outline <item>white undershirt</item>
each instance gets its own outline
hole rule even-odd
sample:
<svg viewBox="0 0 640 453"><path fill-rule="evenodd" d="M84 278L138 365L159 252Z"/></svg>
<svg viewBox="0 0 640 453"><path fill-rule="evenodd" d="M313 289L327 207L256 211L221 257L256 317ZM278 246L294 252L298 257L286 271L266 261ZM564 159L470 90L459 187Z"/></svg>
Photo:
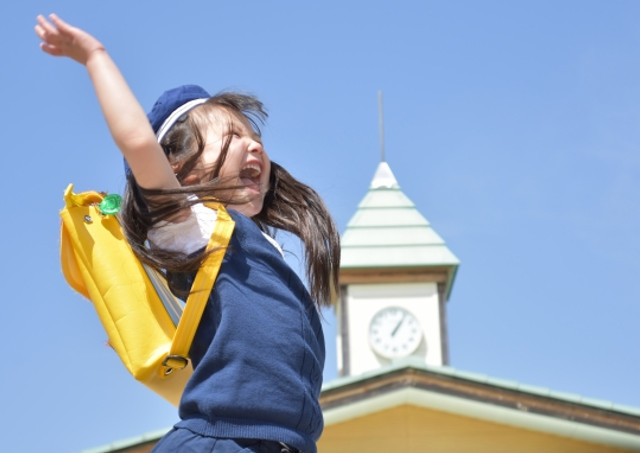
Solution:
<svg viewBox="0 0 640 453"><path fill-rule="evenodd" d="M207 245L214 229L217 217L217 211L206 207L202 202L191 206L191 212L187 219L181 222L173 222L161 221L148 231L148 239L151 246L172 252L179 252L187 254L193 253L201 249ZM265 237L280 253L284 258L284 254L279 244L269 235L262 233Z"/></svg>

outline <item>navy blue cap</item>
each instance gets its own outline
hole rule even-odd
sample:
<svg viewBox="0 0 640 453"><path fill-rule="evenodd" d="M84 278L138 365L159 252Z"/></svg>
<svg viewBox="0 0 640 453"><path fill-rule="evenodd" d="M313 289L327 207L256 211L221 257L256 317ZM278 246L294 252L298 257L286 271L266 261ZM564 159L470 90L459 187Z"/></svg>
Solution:
<svg viewBox="0 0 640 453"><path fill-rule="evenodd" d="M203 102L210 97L209 93L201 87L196 85L184 85L179 87L165 91L158 99L147 116L155 133L159 136L159 141L164 134L177 119L192 108ZM174 121L167 121L172 119Z"/></svg>
<svg viewBox="0 0 640 453"><path fill-rule="evenodd" d="M205 102L211 95L201 87L196 85L184 85L166 91L160 96L153 106L151 110L147 115L154 132L160 141L173 124L183 115L191 109L198 105ZM126 160L124 161L125 173L128 177L131 173L131 170Z"/></svg>

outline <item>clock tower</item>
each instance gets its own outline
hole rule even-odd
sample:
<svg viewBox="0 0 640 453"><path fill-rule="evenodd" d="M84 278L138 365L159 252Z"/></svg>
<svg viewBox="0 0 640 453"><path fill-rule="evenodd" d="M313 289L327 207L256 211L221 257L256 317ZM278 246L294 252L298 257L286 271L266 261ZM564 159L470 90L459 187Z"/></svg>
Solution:
<svg viewBox="0 0 640 453"><path fill-rule="evenodd" d="M388 164L382 160L378 167L369 189L343 234L340 276L342 288L342 295L336 306L338 371L340 376L354 376L382 367L398 359L411 356L425 361L429 365L448 365L446 317L446 303L452 287L459 261L449 250L442 239L401 190Z"/></svg>

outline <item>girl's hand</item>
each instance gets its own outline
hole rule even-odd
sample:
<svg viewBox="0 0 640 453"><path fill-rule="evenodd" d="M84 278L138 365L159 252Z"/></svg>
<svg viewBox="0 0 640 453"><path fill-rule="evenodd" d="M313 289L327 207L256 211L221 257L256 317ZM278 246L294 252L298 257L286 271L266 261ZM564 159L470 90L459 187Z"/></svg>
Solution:
<svg viewBox="0 0 640 453"><path fill-rule="evenodd" d="M36 18L38 23L35 27L36 34L42 39L40 46L43 51L54 56L66 56L84 65L95 52L104 51L102 44L91 35L76 27L71 26L54 14L51 14L48 21L44 16L40 15Z"/></svg>
<svg viewBox="0 0 640 453"><path fill-rule="evenodd" d="M161 147L158 143L154 132L145 113L118 68L99 41L79 28L69 25L53 14L47 19L38 15L35 31L42 41L41 47L44 52L54 56L66 56L84 65L93 85L101 108L114 141L125 157L139 185L149 189L175 189L181 187Z"/></svg>

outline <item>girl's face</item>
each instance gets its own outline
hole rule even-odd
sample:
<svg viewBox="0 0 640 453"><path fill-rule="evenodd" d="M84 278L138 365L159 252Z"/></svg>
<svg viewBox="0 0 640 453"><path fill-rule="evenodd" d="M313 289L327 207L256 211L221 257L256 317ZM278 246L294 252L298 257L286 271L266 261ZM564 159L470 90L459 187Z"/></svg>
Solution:
<svg viewBox="0 0 640 453"><path fill-rule="evenodd" d="M260 137L253 129L247 118L242 115L219 108L209 117L207 130L204 135L206 142L205 147L200 157L200 161L192 173L200 181L208 180L220 157L223 146L229 142L226 156L217 176L226 183L243 187L234 193L234 197L249 201L236 205L228 205L229 208L236 210L249 217L253 217L262 210L264 199L269 189L269 181L271 166L270 160L265 151Z"/></svg>

